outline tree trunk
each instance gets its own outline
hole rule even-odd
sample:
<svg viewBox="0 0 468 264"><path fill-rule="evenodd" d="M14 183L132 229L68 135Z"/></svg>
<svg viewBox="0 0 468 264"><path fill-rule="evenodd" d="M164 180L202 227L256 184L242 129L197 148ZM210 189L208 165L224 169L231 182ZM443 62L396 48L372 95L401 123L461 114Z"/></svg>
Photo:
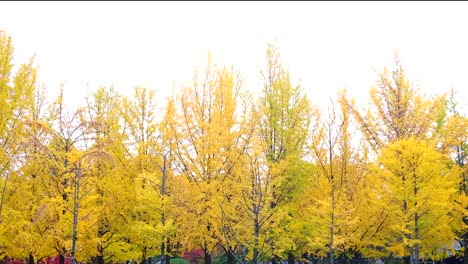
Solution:
<svg viewBox="0 0 468 264"><path fill-rule="evenodd" d="M205 262L205 264L210 264L212 263L212 259L211 252L207 251L209 250L204 250L205 254L204 258Z"/></svg>
<svg viewBox="0 0 468 264"><path fill-rule="evenodd" d="M413 250L414 260L413 264L419 264L419 250L420 252L419 245L420 247L419 243L416 243ZM419 239L419 225L418 227L419 217L417 213L415 215L415 229L414 233L415 235L415 239Z"/></svg>
<svg viewBox="0 0 468 264"><path fill-rule="evenodd" d="M166 178L167 180L166 171L166 162L167 160L166 155L163 155L163 158L162 175L161 194L163 198L164 199L165 199L166 193ZM166 250L167 248L167 242L165 236L162 238L161 249L161 259L162 257L161 263L164 264L169 263ZM166 218L165 214L165 210L162 211L161 219L161 223L163 227L165 226Z"/></svg>
<svg viewBox="0 0 468 264"><path fill-rule="evenodd" d="M59 264L64 264L65 263L65 259L63 254L60 254L59 257Z"/></svg>
<svg viewBox="0 0 468 264"><path fill-rule="evenodd" d="M161 252L161 262L162 264L166 264L167 263L166 250L166 244L164 238L163 239L163 240L160 246Z"/></svg>
<svg viewBox="0 0 468 264"><path fill-rule="evenodd" d="M101 256L97 256L96 259L96 264L104 264L104 259L103 255L99 255Z"/></svg>
<svg viewBox="0 0 468 264"><path fill-rule="evenodd" d="M408 247L408 251L409 255L408 257L404 257L405 264L413 264L413 249L412 247ZM407 202L405 199L403 202L403 211L405 215L408 213L408 207ZM406 228L407 230L411 230L411 227L409 222L406 223ZM411 239L411 234L407 234L405 235L407 239ZM403 182L406 182L406 180L404 176L403 178Z"/></svg>
<svg viewBox="0 0 468 264"><path fill-rule="evenodd" d="M464 247L464 259L463 264L468 264L468 233L467 231L464 235L463 243Z"/></svg>
<svg viewBox="0 0 468 264"><path fill-rule="evenodd" d="M235 263L234 260L233 252L231 248L229 247L226 253L227 255L227 264L233 264Z"/></svg>
<svg viewBox="0 0 468 264"><path fill-rule="evenodd" d="M28 264L35 264L34 258L32 254L33 253L30 253L28 259Z"/></svg>
<svg viewBox="0 0 468 264"><path fill-rule="evenodd" d="M410 246L409 248L410 264L415 264L414 261L414 246Z"/></svg>
<svg viewBox="0 0 468 264"><path fill-rule="evenodd" d="M172 253L171 245L171 241L168 237L166 240L165 246L166 244L166 254L163 262L160 262L163 264L167 264L171 263L171 256L170 256Z"/></svg>
<svg viewBox="0 0 468 264"><path fill-rule="evenodd" d="M76 252L77 234L78 214L78 206L79 208L78 199L79 189L80 185L79 183L81 176L81 169L79 168L75 176L74 188L73 207L73 212L72 233L72 246L71 250L72 264L76 264Z"/></svg>
<svg viewBox="0 0 468 264"><path fill-rule="evenodd" d="M334 235L335 215L335 192L333 163L331 161L330 164L330 180L332 185L331 194L331 211L330 218L331 216L330 235L329 250L330 260L330 264L334 264ZM333 159L333 153L331 147L329 150L329 160L332 161ZM329 146L332 146L331 138L329 138Z"/></svg>
<svg viewBox="0 0 468 264"><path fill-rule="evenodd" d="M172 254L172 250L170 238L167 238L166 243L166 252L165 263L161 263L164 264L170 264L170 254Z"/></svg>
<svg viewBox="0 0 468 264"><path fill-rule="evenodd" d="M146 255L147 251L147 247L144 247L143 252L142 250L142 255L141 264L147 264L147 260Z"/></svg>
<svg viewBox="0 0 468 264"><path fill-rule="evenodd" d="M295 257L293 253L289 252L288 255L288 264L295 264Z"/></svg>
<svg viewBox="0 0 468 264"><path fill-rule="evenodd" d="M253 264L257 264L258 262L258 257L259 253L258 249L259 239L259 231L260 227L258 219L258 215L256 215L254 222L254 242L253 257L252 262ZM256 212L255 208L254 211L255 212Z"/></svg>
<svg viewBox="0 0 468 264"><path fill-rule="evenodd" d="M418 240L419 238L419 216L417 212L416 212L414 216L414 239ZM419 264L419 243L416 243L413 247L413 263L411 264ZM416 198L418 191L418 186L415 173L414 175L413 173L413 185L414 185L413 189L413 193ZM418 202L417 204L417 200L414 204L415 208L417 208Z"/></svg>

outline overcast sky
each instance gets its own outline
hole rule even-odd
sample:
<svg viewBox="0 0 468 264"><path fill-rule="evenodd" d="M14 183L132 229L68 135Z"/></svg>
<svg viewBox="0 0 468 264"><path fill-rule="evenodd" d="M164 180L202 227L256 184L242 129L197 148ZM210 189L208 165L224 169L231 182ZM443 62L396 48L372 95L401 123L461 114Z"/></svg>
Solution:
<svg viewBox="0 0 468 264"><path fill-rule="evenodd" d="M196 67L205 66L208 50L212 52L213 61L219 64L233 65L244 74L246 89L254 91L259 87L259 70L262 65L267 44L276 41L281 52L283 64L288 68L294 80L302 85L313 102L321 104L343 87L360 100L366 100L369 88L376 82L375 70L380 71L384 65L392 63L393 51L397 49L410 78L426 96L444 92L453 87L458 92L461 103L467 105L468 98L468 2L250 2L95 2L2 2L0 4L0 28L12 36L15 48L15 62L23 62L35 54L41 80L52 94L56 93L60 83L64 83L65 94L69 104L79 104L86 93L101 85L113 85L120 91L128 95L136 84L160 91L162 98L168 94L174 81L179 85L189 81Z"/></svg>

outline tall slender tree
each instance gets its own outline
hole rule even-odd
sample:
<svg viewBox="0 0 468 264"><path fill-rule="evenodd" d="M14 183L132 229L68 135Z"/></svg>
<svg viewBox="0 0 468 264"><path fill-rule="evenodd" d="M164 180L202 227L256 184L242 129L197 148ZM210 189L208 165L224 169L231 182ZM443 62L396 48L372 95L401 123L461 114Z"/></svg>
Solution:
<svg viewBox="0 0 468 264"><path fill-rule="evenodd" d="M250 244L252 262L256 263L268 256L276 258L284 254L290 254L289 260L294 261L294 250L295 246L288 237L288 232L283 232L283 227L292 221L294 213L288 203L293 202L304 183L304 176L303 171L305 164L302 160L307 140L311 116L314 110L305 95L300 86L294 86L291 82L289 73L282 65L280 61L280 53L275 45L269 45L266 54L266 68L261 72L264 83L263 90L253 110L251 119L259 124L254 125L255 131L255 145L249 153L247 178L251 185L245 185L242 191L249 217L252 221L252 228L253 240Z"/></svg>
<svg viewBox="0 0 468 264"><path fill-rule="evenodd" d="M336 106L332 103L329 109L329 115L326 119L319 121L313 134L312 147L312 155L317 167L315 176L308 190L311 208L309 221L315 226L315 237L322 240L318 243L320 251L322 245L326 245L329 263L334 263L336 257L347 257L347 254L354 253L352 249L352 238L360 236L359 227L364 217L362 210L364 192L368 191L365 186L366 149L355 147L356 143L351 141L352 135L349 127L350 125L349 112L345 104L341 101L339 113L336 109ZM312 242L317 246L317 241Z"/></svg>
<svg viewBox="0 0 468 264"><path fill-rule="evenodd" d="M177 102L180 111L178 121L174 125L173 134L176 140L175 154L178 173L185 176L188 180L190 193L185 202L186 215L187 219L192 219L191 225L186 225L185 235L187 239L186 243L190 248L198 247L203 249L205 253L205 263L209 264L212 260L212 253L218 244L226 244L222 235L221 210L220 205L224 196L224 186L232 176L236 157L234 150L238 135L235 115L239 91L241 83L239 78L233 70L213 65L210 58L203 74L196 73L192 85L184 89Z"/></svg>
<svg viewBox="0 0 468 264"><path fill-rule="evenodd" d="M459 240L464 252L464 264L468 264L468 218L464 212L466 212L468 208L466 205L468 198L468 171L467 167L468 157L468 118L462 114L459 104L456 99L456 95L453 89L448 100L445 113L441 115L441 119L439 123L441 148L440 147L441 152L445 154L452 159L459 168L460 180L460 184L459 188L460 194L459 200L460 204L460 212L459 217L463 218L463 225L460 227L455 227L454 230L460 230L460 238Z"/></svg>

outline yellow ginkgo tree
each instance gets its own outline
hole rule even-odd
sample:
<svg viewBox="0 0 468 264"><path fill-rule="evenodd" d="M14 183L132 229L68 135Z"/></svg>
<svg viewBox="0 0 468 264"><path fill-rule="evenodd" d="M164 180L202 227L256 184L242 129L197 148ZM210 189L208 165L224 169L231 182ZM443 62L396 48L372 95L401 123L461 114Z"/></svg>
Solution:
<svg viewBox="0 0 468 264"><path fill-rule="evenodd" d="M193 84L183 89L175 104L177 111L176 120L172 126L172 134L175 138L176 143L174 151L177 174L187 178L185 194L181 194L179 202L183 209L184 218L191 223L183 223L180 230L184 233L184 243L188 249L201 248L205 253L205 263L212 263L212 252L221 244L226 250L229 246L223 231L221 207L225 202L227 187L233 177L235 165L239 155L236 146L236 140L239 136L239 129L236 125L236 108L241 82L235 71L231 69L215 66L210 59L204 73L195 73Z"/></svg>
<svg viewBox="0 0 468 264"><path fill-rule="evenodd" d="M380 193L378 198L384 201L391 223L387 238L386 249L400 256L410 256L410 264L418 264L421 258L435 258L435 251L445 248L450 248L456 238L454 231L451 226L453 221L461 221L461 219L453 219L452 216L456 210L458 185L459 180L457 172L458 168L452 166L451 161L436 151L434 145L428 142L413 138L409 138L396 141L383 149L374 172L380 178L378 189Z"/></svg>
<svg viewBox="0 0 468 264"><path fill-rule="evenodd" d="M333 264L336 258L352 258L360 247L365 236L362 227L366 225L367 213L365 203L366 198L365 194L368 190L366 183L366 147L355 147L360 142L352 142L349 112L346 105L341 101L339 112L333 104L329 109L329 116L322 120L318 121L313 132L311 148L312 158L316 166L316 170L311 176L310 185L308 189L306 198L310 203L305 207L309 212L308 216L309 224L313 226L314 231L311 235L310 248L319 256L327 256L329 263Z"/></svg>
<svg viewBox="0 0 468 264"><path fill-rule="evenodd" d="M463 250L464 262L466 264L468 263L468 206L467 202L468 198L468 169L467 165L468 161L468 117L461 112L461 108L459 104L456 100L456 93L452 90L451 95L447 103L446 112L440 117L443 117L440 123L440 148L443 153L452 159L459 168L459 173L460 183L459 187L460 201L460 211L458 216L462 219L461 226L454 228L459 230L460 237L459 238L460 244Z"/></svg>

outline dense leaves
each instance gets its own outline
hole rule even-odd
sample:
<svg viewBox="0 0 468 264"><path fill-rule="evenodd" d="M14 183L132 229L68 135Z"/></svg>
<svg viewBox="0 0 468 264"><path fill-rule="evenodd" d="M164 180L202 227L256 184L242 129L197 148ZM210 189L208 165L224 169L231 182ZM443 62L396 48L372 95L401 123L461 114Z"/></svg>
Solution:
<svg viewBox="0 0 468 264"><path fill-rule="evenodd" d="M259 76L263 83L261 94L250 94L236 69L213 64L210 58L203 71L196 71L192 82L163 101L155 90L137 86L131 96L124 96L111 87L100 87L85 97L83 107L68 110L63 101L64 89L49 103L36 82L36 70L32 61L16 67L12 63L13 49L11 37L0 31L0 255L20 259L40 260L59 255L59 259L69 256L80 261L97 263L135 261L152 264L156 259L169 264L172 257L185 257L206 262L247 263L286 260L290 263L312 259L324 259L331 264L360 257L404 257L413 264L460 254L467 250L467 140L468 118L461 114L453 97L438 96L426 99L412 84L397 57L392 71L386 68L379 74L376 87L370 89L371 108L364 113L343 90L327 111L320 111L313 103L313 89L309 94L292 80L275 45L268 45L265 64Z"/></svg>

